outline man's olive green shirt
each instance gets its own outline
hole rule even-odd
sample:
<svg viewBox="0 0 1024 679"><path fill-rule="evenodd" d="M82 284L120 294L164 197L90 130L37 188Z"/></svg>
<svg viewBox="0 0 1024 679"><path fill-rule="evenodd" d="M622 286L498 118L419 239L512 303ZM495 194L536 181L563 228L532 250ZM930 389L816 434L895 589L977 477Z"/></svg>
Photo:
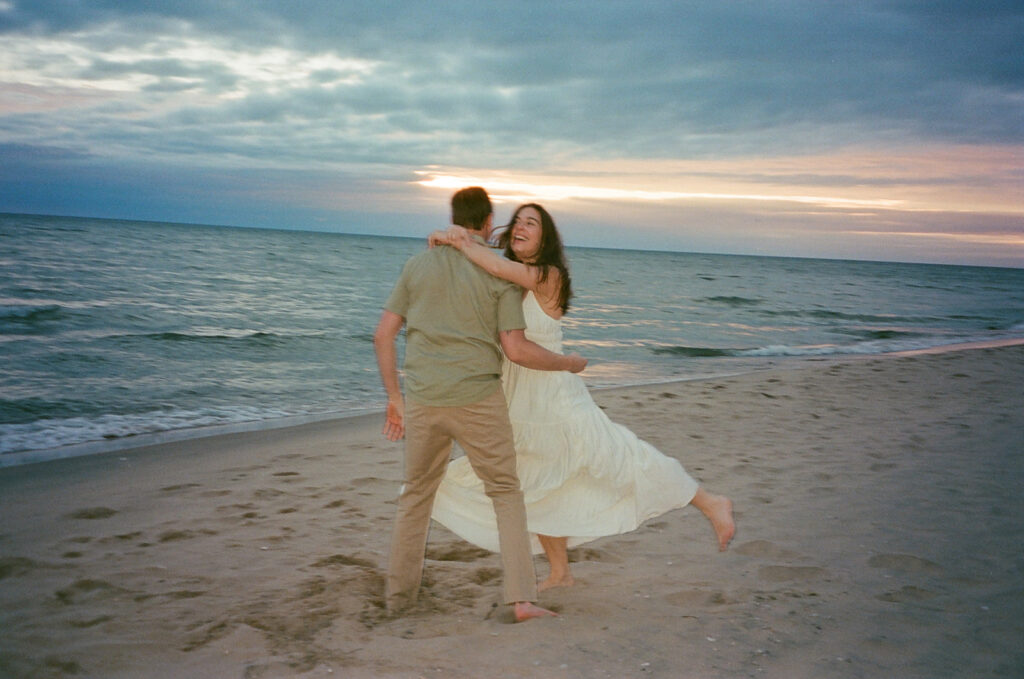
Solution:
<svg viewBox="0 0 1024 679"><path fill-rule="evenodd" d="M454 248L440 245L409 259L384 308L403 317L406 324L406 345L404 365L406 398L415 403L432 406L463 406L482 400L500 386L502 354L498 342L498 332L525 328L520 287L491 275L475 265Z"/></svg>

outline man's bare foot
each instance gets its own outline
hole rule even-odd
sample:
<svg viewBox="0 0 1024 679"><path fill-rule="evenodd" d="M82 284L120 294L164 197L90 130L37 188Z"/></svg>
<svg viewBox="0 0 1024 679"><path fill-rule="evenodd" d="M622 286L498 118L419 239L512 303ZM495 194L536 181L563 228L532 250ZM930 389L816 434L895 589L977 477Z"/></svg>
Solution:
<svg viewBox="0 0 1024 679"><path fill-rule="evenodd" d="M557 617L556 613L540 607L530 602L516 602L514 605L514 615L516 622L523 622L534 618L545 617Z"/></svg>
<svg viewBox="0 0 1024 679"><path fill-rule="evenodd" d="M548 578L538 585L538 592L557 587L569 587L573 586L575 581L571 574L565 574L564 576L558 577L550 574Z"/></svg>
<svg viewBox="0 0 1024 679"><path fill-rule="evenodd" d="M736 532L736 528L732 510L733 506L730 499L724 496L710 496L705 514L710 521L717 537L720 551L725 551Z"/></svg>

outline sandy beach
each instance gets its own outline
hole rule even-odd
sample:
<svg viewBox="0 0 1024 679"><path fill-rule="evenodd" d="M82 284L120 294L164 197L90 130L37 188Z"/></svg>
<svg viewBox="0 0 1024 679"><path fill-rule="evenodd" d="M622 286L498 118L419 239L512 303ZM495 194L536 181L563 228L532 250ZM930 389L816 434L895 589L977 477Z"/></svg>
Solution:
<svg viewBox="0 0 1024 679"><path fill-rule="evenodd" d="M496 605L500 575L497 556L472 547L436 525L431 534L421 603L407 615L389 619L382 610L383 576L401 465L401 445L383 440L378 415L198 439L0 469L0 677L377 677L404 678L539 677L1018 677L1024 675L1024 555L1024 345L915 355L806 362L734 377L601 391L594 396L611 417L680 461L707 489L733 497L739 531L729 551L720 554L707 522L691 507L658 517L632 533L600 540L572 551L577 586L543 592L541 602L561 616L512 625L507 608Z"/></svg>

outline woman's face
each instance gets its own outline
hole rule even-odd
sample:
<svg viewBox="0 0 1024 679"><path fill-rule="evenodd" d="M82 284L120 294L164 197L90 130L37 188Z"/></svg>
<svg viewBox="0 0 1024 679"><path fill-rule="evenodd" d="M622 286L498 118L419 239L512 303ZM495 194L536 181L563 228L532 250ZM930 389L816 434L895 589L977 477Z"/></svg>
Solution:
<svg viewBox="0 0 1024 679"><path fill-rule="evenodd" d="M535 258L540 249L542 234L541 214L534 208L526 207L519 210L511 227L511 248L520 261L527 262Z"/></svg>

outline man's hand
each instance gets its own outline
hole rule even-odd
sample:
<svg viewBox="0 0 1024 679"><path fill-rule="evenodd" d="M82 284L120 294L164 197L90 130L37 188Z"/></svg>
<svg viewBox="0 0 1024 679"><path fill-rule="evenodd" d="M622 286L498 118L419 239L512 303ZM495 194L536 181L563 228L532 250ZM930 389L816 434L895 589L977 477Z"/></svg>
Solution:
<svg viewBox="0 0 1024 679"><path fill-rule="evenodd" d="M400 399L396 400L389 400L386 408L385 421L382 431L383 435L390 441L397 441L403 438L405 433L404 422L404 401Z"/></svg>
<svg viewBox="0 0 1024 679"><path fill-rule="evenodd" d="M404 405L397 368L396 339L404 323L404 318L393 312L384 309L374 335L374 346L383 386L388 397L385 422L382 432L388 440L396 441L404 437Z"/></svg>
<svg viewBox="0 0 1024 679"><path fill-rule="evenodd" d="M529 369L547 371L569 371L575 373L581 372L587 364L587 360L575 353L565 355L552 352L527 339L523 329L499 331L499 340L502 350L507 358L511 361Z"/></svg>

